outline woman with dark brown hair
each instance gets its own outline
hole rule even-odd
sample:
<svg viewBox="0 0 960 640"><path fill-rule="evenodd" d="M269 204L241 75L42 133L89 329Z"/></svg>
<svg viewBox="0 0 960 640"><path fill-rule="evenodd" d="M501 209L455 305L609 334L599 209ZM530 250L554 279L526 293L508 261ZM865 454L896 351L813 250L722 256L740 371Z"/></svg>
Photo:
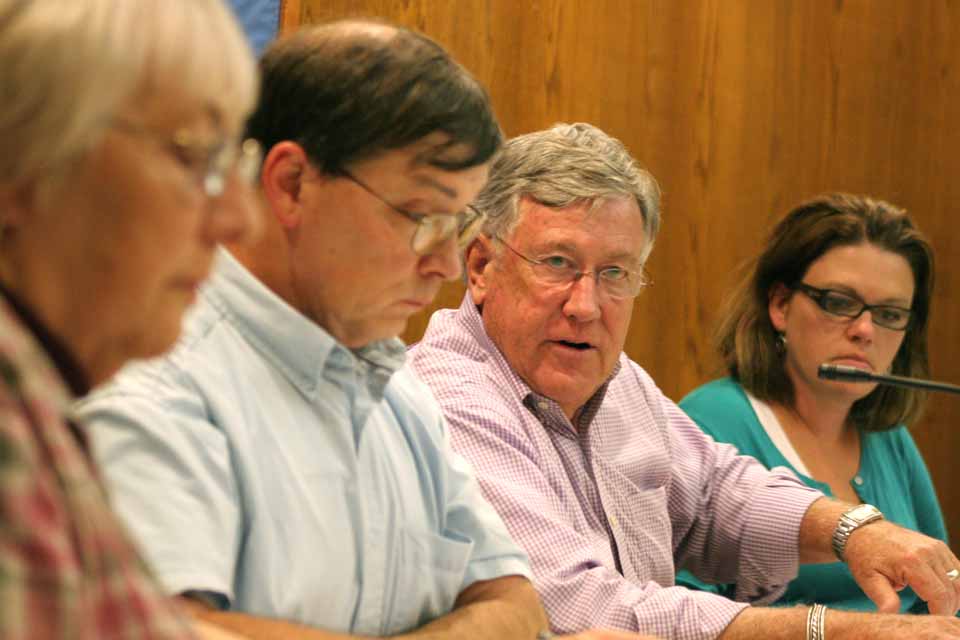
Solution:
<svg viewBox="0 0 960 640"><path fill-rule="evenodd" d="M925 399L919 391L863 383L822 380L817 374L820 363L854 366L871 372L923 377L928 375L926 334L934 272L932 249L903 209L882 201L845 194L823 195L792 210L775 228L760 256L750 264L750 274L733 293L717 333L719 349L730 376L697 388L679 404L712 438L733 444L770 467L786 466L811 486L847 502L873 504L889 520L940 539L946 539L944 523L928 471L905 425L917 420ZM845 563L803 565L779 603L819 602L845 609L876 610L855 582ZM908 589L900 594L903 612L926 612L926 605ZM707 587L686 574L677 578L683 584L724 591L725 587Z"/></svg>

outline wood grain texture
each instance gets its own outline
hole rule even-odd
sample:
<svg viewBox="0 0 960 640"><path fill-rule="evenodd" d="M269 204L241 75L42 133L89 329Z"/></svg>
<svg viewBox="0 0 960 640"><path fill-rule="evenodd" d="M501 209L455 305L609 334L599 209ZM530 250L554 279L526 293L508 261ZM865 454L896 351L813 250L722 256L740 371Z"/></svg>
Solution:
<svg viewBox="0 0 960 640"><path fill-rule="evenodd" d="M280 33L286 33L299 27L302 23L302 13L303 11L302 0L281 0L280 5L280 12L279 29Z"/></svg>
<svg viewBox="0 0 960 640"><path fill-rule="evenodd" d="M938 270L931 334L933 372L937 378L960 383L960 257L954 207L960 203L960 136L957 125L960 103L956 46L960 32L960 4L942 0L795 0L287 0L299 10L299 24L350 16L376 16L419 29L441 42L488 87L504 130L511 136L563 121L590 121L621 139L658 179L664 191L664 227L648 267L656 284L638 299L625 351L649 370L667 394L675 399L720 373L710 340L718 306L734 280L736 267L758 250L772 222L801 200L829 189L871 194L907 207L936 247ZM960 536L960 486L955 458L960 450L960 399L935 396L929 414L912 429L933 473L950 530ZM449 284L435 306L457 306L464 289ZM418 340L426 324L427 314L412 320L405 337Z"/></svg>

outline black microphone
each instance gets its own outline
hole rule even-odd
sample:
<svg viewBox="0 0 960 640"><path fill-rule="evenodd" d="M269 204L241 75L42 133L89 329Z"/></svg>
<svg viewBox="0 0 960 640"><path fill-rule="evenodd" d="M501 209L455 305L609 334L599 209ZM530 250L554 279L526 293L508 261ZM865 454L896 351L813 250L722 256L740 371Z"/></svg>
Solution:
<svg viewBox="0 0 960 640"><path fill-rule="evenodd" d="M824 363L818 367L818 377L822 379L855 382L876 382L882 384L920 389L930 391L941 391L960 394L960 386L945 383L899 376L875 374L859 368L850 366L828 364Z"/></svg>

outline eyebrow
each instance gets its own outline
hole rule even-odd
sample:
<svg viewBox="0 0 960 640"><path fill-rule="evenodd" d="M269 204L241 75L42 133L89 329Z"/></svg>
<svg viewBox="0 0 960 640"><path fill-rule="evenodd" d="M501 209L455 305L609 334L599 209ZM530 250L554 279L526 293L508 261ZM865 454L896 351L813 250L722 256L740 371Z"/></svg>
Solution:
<svg viewBox="0 0 960 640"><path fill-rule="evenodd" d="M636 256L626 251L622 251L605 257L600 261L604 263L619 262L628 263L630 266L640 268L639 262ZM535 249L537 252L541 252L555 250L571 254L579 253L577 247L564 242L552 242L540 246Z"/></svg>

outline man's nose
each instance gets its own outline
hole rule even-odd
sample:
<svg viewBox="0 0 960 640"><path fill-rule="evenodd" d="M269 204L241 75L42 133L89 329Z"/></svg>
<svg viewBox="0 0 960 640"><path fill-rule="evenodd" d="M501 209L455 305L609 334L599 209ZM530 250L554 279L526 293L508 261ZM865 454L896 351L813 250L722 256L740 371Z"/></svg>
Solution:
<svg viewBox="0 0 960 640"><path fill-rule="evenodd" d="M425 275L439 275L445 280L453 280L460 277L462 266L459 244L455 234L429 250L429 252L420 257L421 272Z"/></svg>
<svg viewBox="0 0 960 640"><path fill-rule="evenodd" d="M581 322L587 322L599 318L601 314L599 297L601 294L595 273L584 273L571 283L568 295L563 308L564 314Z"/></svg>

